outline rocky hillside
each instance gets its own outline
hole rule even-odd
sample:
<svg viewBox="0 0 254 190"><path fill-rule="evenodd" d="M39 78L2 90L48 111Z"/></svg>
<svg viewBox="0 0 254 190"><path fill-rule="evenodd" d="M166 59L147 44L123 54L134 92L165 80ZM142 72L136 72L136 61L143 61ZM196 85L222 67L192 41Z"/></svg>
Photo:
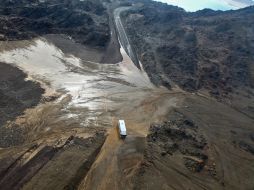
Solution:
<svg viewBox="0 0 254 190"><path fill-rule="evenodd" d="M254 76L254 27L254 6L236 11L230 11L224 12L220 11L204 10L193 13L187 13L182 9L164 4L150 1L143 1L137 7L122 14L129 36L138 56L153 82L159 85L164 85L170 88L175 83L185 90L190 91L196 91L202 89L206 89L213 95L217 97L229 96L227 94L238 88L253 88Z"/></svg>
<svg viewBox="0 0 254 190"><path fill-rule="evenodd" d="M147 189L152 190L162 186L162 189L193 189L197 190L201 189L222 190L252 189L254 184L249 176L253 176L254 169L253 165L254 147L252 119L249 118L226 105L220 103L215 100L208 100L207 98L190 95L185 102L189 107L180 108L168 114L168 121L163 123L152 125L150 129L150 133L147 138L147 145L144 156L144 159L134 179L135 189Z"/></svg>
<svg viewBox="0 0 254 190"><path fill-rule="evenodd" d="M73 38L75 41L86 45L103 47L108 43L110 36L110 32L108 24L108 16L105 9L102 5L99 0L87 0L83 1L75 0L48 0L44 1L36 0L0 0L0 40L14 40L29 39L40 35L49 34L65 34Z"/></svg>

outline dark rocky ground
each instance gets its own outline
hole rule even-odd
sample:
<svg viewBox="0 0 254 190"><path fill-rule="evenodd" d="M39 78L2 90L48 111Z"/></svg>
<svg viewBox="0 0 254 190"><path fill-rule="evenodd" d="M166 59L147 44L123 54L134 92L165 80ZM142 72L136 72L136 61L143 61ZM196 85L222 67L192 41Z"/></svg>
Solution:
<svg viewBox="0 0 254 190"><path fill-rule="evenodd" d="M38 104L40 102L43 92L44 94L44 89L41 88L39 83L34 82L25 80L27 76L24 72L17 68L8 64L0 63L0 72L1 70L0 79L0 111L1 115L0 120L0 126L4 125L8 120L12 120L19 115L23 113L23 111Z"/></svg>
<svg viewBox="0 0 254 190"><path fill-rule="evenodd" d="M122 14L129 37L135 50L145 69L154 83L160 85L164 85L170 88L175 83L185 90L190 91L196 91L201 89L205 89L209 91L211 95L218 97L227 97L238 88L246 87L253 90L254 40L254 27L254 7L249 7L241 10L224 12L220 11L213 11L208 9L192 13L187 13L183 9L161 3L154 2L147 0L140 0L141 4L130 10Z"/></svg>
<svg viewBox="0 0 254 190"><path fill-rule="evenodd" d="M208 158L205 152L205 150L207 143L204 137L198 133L198 127L192 121L188 119L183 117L183 115L179 113L174 113L176 114L171 114L172 120L170 120L161 124L156 124L152 125L150 129L151 133L148 135L147 139L150 146L157 145L161 150L161 156L170 155L176 154L178 150L181 155L183 155L185 167L194 172L198 172L202 171L202 170L205 165Z"/></svg>
<svg viewBox="0 0 254 190"><path fill-rule="evenodd" d="M170 112L166 122L152 125L147 140L147 145L144 157L144 160L135 176L133 178L134 189L154 189L161 187L160 189L190 189L194 190L205 189L222 189L226 190L253 189L254 185L252 178L254 174L254 157L253 150L254 146L253 135L253 120L245 115L215 100L190 95L185 101L183 105L188 105Z"/></svg>
<svg viewBox="0 0 254 190"><path fill-rule="evenodd" d="M76 42L95 47L105 47L110 39L110 31L108 21L108 15L105 8L102 5L99 0L88 0L84 1L74 0L67 0L63 1L59 0L48 0L44 1L34 0L0 0L0 40L13 40L30 39L37 36L47 34L65 34L73 38Z"/></svg>

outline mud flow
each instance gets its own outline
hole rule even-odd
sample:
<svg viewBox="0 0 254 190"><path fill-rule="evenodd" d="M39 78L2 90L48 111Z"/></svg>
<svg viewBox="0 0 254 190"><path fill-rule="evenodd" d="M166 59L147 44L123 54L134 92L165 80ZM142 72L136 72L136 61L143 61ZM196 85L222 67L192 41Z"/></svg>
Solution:
<svg viewBox="0 0 254 190"><path fill-rule="evenodd" d="M45 38L39 38L31 41L6 42L1 45L0 61L16 66L25 72L28 76L27 80L31 80L39 82L46 91L44 96L49 96L57 94L60 97L51 104L61 104L58 109L57 119L61 119L75 123L82 127L105 127L109 129L108 133L109 135L100 152L96 160L88 174L81 184L79 189L96 189L97 187L101 189L106 189L114 187L119 188L122 184L113 184L118 181L134 174L142 158L145 145L145 137L151 123L162 120L169 109L177 106L180 102L180 95L177 99L175 94L181 94L179 90L173 91L169 91L165 88L161 87L156 87L152 84L144 71L137 68L133 63L122 47L121 52L123 60L116 64L100 64L90 59L89 61L71 54L65 53L51 42ZM116 129L118 119L125 119L128 132L128 136L125 142L119 139L118 133ZM55 107L48 108L39 116L42 117L51 115ZM118 180L109 181L110 178L117 178ZM75 43L69 40L73 47L75 47ZM40 105L37 109L43 109ZM66 104L62 104L63 99Z"/></svg>
<svg viewBox="0 0 254 190"><path fill-rule="evenodd" d="M91 125L106 126L112 126L112 120L115 118L121 118L138 122L146 120L146 125L157 117L163 116L163 112L167 110L168 104L176 105L176 98L170 98L170 92L163 88L157 88L150 82L145 72L136 68L136 67L121 47L121 52L123 57L123 61L117 64L106 64L102 65L91 61L87 61L69 54L65 54L53 44L43 38L32 41L14 42L2 43L2 51L0 55L0 61L17 66L28 74L28 79L37 81L46 86L50 93L56 92L61 94L62 98L70 94L71 100L65 108L66 113L65 117L72 119L79 119L83 126Z"/></svg>

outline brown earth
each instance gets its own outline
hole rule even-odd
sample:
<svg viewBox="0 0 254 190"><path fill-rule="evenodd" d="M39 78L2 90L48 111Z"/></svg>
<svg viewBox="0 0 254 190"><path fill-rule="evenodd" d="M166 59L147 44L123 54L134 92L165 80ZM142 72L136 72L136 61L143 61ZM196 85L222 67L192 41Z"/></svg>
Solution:
<svg viewBox="0 0 254 190"><path fill-rule="evenodd" d="M0 150L0 177L1 175L0 184L1 189L59 189L75 189L88 171L101 147L105 139L103 130L73 128L68 127L68 131L62 127L49 135L49 134L41 138L37 138L37 141L32 142L22 146L18 146L14 148ZM82 133L87 135L80 136Z"/></svg>
<svg viewBox="0 0 254 190"><path fill-rule="evenodd" d="M24 80L28 76L16 67L2 63L0 64L1 72L1 79L4 95L1 100L1 113L6 113L1 115L3 124L0 128L0 189L68 189L76 188L85 176L96 157L105 140L105 130L101 128L80 128L80 123L75 123L75 121L61 119L63 113L62 108L70 100L64 99L59 103L48 102L47 96L42 98L43 90L38 83ZM2 117L12 112L11 117ZM16 93L23 95L15 98ZM42 104L37 105L41 99ZM51 101L55 99L48 99Z"/></svg>
<svg viewBox="0 0 254 190"><path fill-rule="evenodd" d="M0 103L1 115L0 138L0 189L45 189L72 189L77 187L88 171L104 142L105 138L104 129L100 128L79 128L80 124L60 119L63 114L61 110L68 100L62 100L60 104L50 102L56 98L50 97L42 96L45 91L41 87L39 83L27 80L27 75L19 69L9 64L0 63L0 69L1 73L0 78ZM42 104L38 105L39 101Z"/></svg>
<svg viewBox="0 0 254 190"><path fill-rule="evenodd" d="M185 99L182 108L179 108L169 114L166 122L152 126L148 136L144 159L139 171L134 178L133 183L135 184L134 189L155 189L159 187L162 189L225 189L233 190L242 189L253 189L254 185L251 176L254 176L254 151L254 142L252 138L253 134L253 119L213 99L191 95Z"/></svg>

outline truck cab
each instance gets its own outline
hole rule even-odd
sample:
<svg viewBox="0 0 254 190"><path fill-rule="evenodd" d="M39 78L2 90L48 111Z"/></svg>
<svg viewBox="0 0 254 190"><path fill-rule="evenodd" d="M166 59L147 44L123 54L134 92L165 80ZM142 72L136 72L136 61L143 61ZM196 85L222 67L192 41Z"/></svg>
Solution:
<svg viewBox="0 0 254 190"><path fill-rule="evenodd" d="M125 139L127 135L127 132L125 122L124 120L119 120L118 123L119 134L122 139Z"/></svg>

